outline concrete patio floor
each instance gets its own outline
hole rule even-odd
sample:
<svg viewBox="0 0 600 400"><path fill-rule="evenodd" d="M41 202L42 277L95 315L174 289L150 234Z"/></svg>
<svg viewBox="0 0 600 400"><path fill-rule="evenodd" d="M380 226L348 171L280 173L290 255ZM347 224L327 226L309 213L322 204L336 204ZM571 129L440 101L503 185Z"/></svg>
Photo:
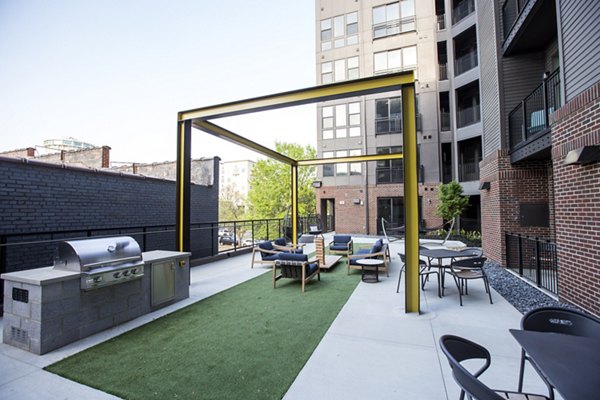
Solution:
<svg viewBox="0 0 600 400"><path fill-rule="evenodd" d="M485 346L492 353L492 365L481 377L490 387L516 390L520 357L520 347L507 330L519 327L521 314L498 294L492 290L494 304L490 304L482 282L474 281L469 284L469 295L463 298L464 306L460 308L457 290L452 280L447 278L445 297L437 298L436 281L429 282L421 295L421 315L404 313L404 274L399 294L395 292L401 264L397 253L403 250L403 242L397 241L390 244L392 259L389 278L381 275L378 283L360 283L286 394L284 399L459 399L459 390L452 377L449 366L437 343L442 334L454 334L468 338ZM46 372L42 368L64 358L261 274L271 270L265 267L250 268L250 255L246 254L192 268L192 280L189 299L89 337L42 356L35 355L4 344L0 344L0 399L116 399L116 397ZM546 394L545 384L529 367L526 371L525 391ZM375 239L357 238L356 242L369 242Z"/></svg>

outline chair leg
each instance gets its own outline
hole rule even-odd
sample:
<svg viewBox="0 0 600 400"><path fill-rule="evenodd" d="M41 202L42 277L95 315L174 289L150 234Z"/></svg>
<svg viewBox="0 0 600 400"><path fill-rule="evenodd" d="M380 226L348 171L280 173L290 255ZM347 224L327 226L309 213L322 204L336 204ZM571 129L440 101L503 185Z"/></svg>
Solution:
<svg viewBox="0 0 600 400"><path fill-rule="evenodd" d="M484 282L485 284L486 290L488 293L490 301L490 304L493 304L491 293L491 292L487 278L484 278Z"/></svg>
<svg viewBox="0 0 600 400"><path fill-rule="evenodd" d="M254 250L252 253L251 266L251 268L253 268L255 260L255 254L256 254Z"/></svg>
<svg viewBox="0 0 600 400"><path fill-rule="evenodd" d="M397 292L395 293L399 293L399 288L400 286L402 273L404 272L405 268L405 263L401 268L399 274L398 282L397 287Z"/></svg>
<svg viewBox="0 0 600 400"><path fill-rule="evenodd" d="M518 392L522 392L524 375L525 359L525 352L526 351L522 350L521 355L520 369L519 373L518 388L517 387Z"/></svg>
<svg viewBox="0 0 600 400"><path fill-rule="evenodd" d="M461 287L462 283L460 281L457 277L453 275L453 277L455 281L459 294L460 307L461 306L463 306L462 299L462 292Z"/></svg>

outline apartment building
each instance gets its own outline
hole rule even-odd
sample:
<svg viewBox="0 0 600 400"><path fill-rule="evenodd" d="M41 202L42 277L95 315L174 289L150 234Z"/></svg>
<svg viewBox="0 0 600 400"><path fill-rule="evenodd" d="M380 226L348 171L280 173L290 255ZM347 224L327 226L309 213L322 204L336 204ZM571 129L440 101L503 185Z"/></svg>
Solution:
<svg viewBox="0 0 600 400"><path fill-rule="evenodd" d="M477 18L473 0L387 1L377 0L353 1L316 0L316 46L317 84L323 84L413 69L416 81L417 131L419 166L419 204L421 225L429 228L440 226L443 221L434 214L437 204L437 186L453 179L460 182L472 203L460 222L462 227L471 230L480 230L479 162L482 157L482 130L480 104L480 70L478 61ZM343 232L372 234L381 233L382 218L389 222L392 228L404 225L403 160L375 162L327 165L319 168L317 187L318 207L324 221L335 221L328 228ZM320 157L330 157L388 153L402 150L402 121L400 93L386 93L327 102L318 104L318 132L317 149Z"/></svg>
<svg viewBox="0 0 600 400"><path fill-rule="evenodd" d="M536 251L546 244L555 246L558 277L558 297L600 316L600 292L598 258L600 251L600 113L600 2L595 0L477 0L478 37L485 46L480 46L481 102L483 137L480 185L489 188L481 191L483 246L487 257L509 267L515 263L515 259L507 259L510 232L540 238ZM525 264L546 261L538 254L529 255L519 250L519 256Z"/></svg>
<svg viewBox="0 0 600 400"><path fill-rule="evenodd" d="M220 198L225 200L234 201L237 206L245 206L247 202L250 181L253 167L255 166L256 162L249 160L237 160L233 161L221 161L220 166Z"/></svg>

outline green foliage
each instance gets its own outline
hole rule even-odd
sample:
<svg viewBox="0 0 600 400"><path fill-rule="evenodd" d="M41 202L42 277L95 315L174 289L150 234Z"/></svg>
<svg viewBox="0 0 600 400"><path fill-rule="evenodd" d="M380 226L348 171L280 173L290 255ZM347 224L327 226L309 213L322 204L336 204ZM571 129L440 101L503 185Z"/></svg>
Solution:
<svg viewBox="0 0 600 400"><path fill-rule="evenodd" d="M259 160L253 169L248 197L250 217L254 219L271 218L280 218L285 216L291 203L291 168L287 165L272 159ZM300 215L314 214L316 209L316 198L312 183L316 177L316 167L300 167L298 171L298 210ZM276 151L295 159L316 159L316 150L310 146L302 146L297 144L276 142Z"/></svg>
<svg viewBox="0 0 600 400"><path fill-rule="evenodd" d="M460 241L464 243L468 246L481 247L481 233L477 231L466 231L462 229L458 232L455 230L449 232L443 229L439 229L428 233L427 237L431 239L438 239L455 240Z"/></svg>
<svg viewBox="0 0 600 400"><path fill-rule="evenodd" d="M469 197L462 195L463 191L462 187L457 181L452 181L447 184L440 184L438 187L438 197L440 201L436 210L436 214L446 220L452 220L461 215L464 210L469 206Z"/></svg>

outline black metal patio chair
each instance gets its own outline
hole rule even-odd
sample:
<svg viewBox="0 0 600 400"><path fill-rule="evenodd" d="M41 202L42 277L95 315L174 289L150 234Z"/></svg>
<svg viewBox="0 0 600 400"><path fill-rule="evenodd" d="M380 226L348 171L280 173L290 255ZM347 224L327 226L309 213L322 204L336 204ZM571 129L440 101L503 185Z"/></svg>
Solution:
<svg viewBox="0 0 600 400"><path fill-rule="evenodd" d="M483 280L486 293L488 293L491 305L493 304L488 279L483 268L484 264L487 259L484 257L473 257L471 258L456 260L452 262L449 272L453 277L457 286L459 294L460 304L463 307L462 294L468 294L467 280L481 279Z"/></svg>

